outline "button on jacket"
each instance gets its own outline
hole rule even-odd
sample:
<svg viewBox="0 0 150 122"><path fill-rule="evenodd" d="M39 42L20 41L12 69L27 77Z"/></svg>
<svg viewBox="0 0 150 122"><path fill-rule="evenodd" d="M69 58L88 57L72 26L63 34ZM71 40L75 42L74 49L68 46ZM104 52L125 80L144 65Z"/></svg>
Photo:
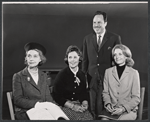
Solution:
<svg viewBox="0 0 150 122"><path fill-rule="evenodd" d="M128 113L129 112L136 108L140 101L140 82L139 75L138 71L130 67L126 66L124 71L123 71L122 75L120 79L118 78L117 69L115 65L114 67L107 69L105 73L104 82L104 86L103 95L104 105L110 103L115 106L119 106L121 105L125 107Z"/></svg>
<svg viewBox="0 0 150 122"><path fill-rule="evenodd" d="M61 71L60 71L56 77L54 85L54 98L57 103L62 106L64 106L64 105L67 100L73 101L77 101L77 100L81 102L82 104L82 101L87 100L88 100L88 95L87 91L86 86L85 74L80 70L78 71L76 75L79 79L80 81L79 85L75 82L74 82L76 78L75 79L73 72L69 69L71 68L67 67L65 68Z"/></svg>

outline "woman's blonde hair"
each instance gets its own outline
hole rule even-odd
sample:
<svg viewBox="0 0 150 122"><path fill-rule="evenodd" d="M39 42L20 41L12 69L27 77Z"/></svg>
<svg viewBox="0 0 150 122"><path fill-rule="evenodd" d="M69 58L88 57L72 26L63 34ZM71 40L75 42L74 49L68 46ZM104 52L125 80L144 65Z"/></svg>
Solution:
<svg viewBox="0 0 150 122"><path fill-rule="evenodd" d="M126 46L122 44L117 44L117 46L116 44L112 50L112 56L114 59L114 53L115 49L121 49L124 55L127 59L126 60L126 65L130 67L132 67L134 64L134 60L132 58L132 54L129 48Z"/></svg>

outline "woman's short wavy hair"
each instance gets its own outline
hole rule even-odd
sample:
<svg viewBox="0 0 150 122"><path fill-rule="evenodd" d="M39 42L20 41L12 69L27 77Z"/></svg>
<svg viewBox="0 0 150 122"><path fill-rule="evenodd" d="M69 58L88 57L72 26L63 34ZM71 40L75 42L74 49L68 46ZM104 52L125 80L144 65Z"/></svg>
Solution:
<svg viewBox="0 0 150 122"><path fill-rule="evenodd" d="M78 47L74 45L71 45L67 48L66 53L64 60L67 65L68 65L68 55L69 53L74 51L78 54L79 58L79 66L83 59L82 54L82 53Z"/></svg>
<svg viewBox="0 0 150 122"><path fill-rule="evenodd" d="M41 62L39 62L38 66L39 66L43 65L46 61L47 60L45 56L43 55L42 51L41 51L37 49L32 49L38 52L41 60ZM25 64L28 65L27 62L26 56L25 58ZM26 51L26 55L27 57L27 52L29 51Z"/></svg>
<svg viewBox="0 0 150 122"><path fill-rule="evenodd" d="M112 56L114 59L114 53L115 49L121 49L124 55L127 59L126 60L126 65L130 67L132 67L134 64L134 60L132 58L132 54L129 48L126 46L122 44L117 44L117 46L116 44L112 50Z"/></svg>

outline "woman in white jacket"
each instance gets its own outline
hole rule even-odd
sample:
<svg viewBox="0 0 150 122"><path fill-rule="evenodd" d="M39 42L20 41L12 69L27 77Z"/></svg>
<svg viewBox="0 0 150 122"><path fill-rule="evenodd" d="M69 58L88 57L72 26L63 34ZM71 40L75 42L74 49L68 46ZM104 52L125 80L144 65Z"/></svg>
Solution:
<svg viewBox="0 0 150 122"><path fill-rule="evenodd" d="M132 55L130 50L127 46L120 44L119 44L115 46L112 51L112 55L114 59L115 63L115 66L108 69L106 69L105 74L104 81L103 85L104 85L103 95L104 107L105 109L100 116L101 118L102 116L102 120L114 119L123 120L135 120L137 116L137 113L138 105L140 101L140 82L139 75L138 71L132 68L133 64L134 66L134 60L133 62Z"/></svg>

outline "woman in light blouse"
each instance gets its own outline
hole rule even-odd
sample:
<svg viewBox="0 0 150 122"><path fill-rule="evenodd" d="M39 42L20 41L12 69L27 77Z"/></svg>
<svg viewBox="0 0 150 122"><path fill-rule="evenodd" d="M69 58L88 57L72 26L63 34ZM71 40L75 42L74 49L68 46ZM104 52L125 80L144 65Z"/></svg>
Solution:
<svg viewBox="0 0 150 122"><path fill-rule="evenodd" d="M68 66L60 71L56 77L54 85L54 99L59 105L63 107L62 109L66 114L70 120L92 120L93 118L89 111L88 110L89 105L88 101L88 97L87 86L85 75L79 68L79 66L82 60L82 54L78 47L76 46L71 46L73 45L69 46L66 52L65 58L65 62Z"/></svg>
<svg viewBox="0 0 150 122"><path fill-rule="evenodd" d="M126 46L121 44L117 44L112 50L112 55L114 59L115 63L115 66L111 68L107 69L106 68L104 80L103 86L104 84L103 97L104 105L105 109L100 117L102 117L102 120L107 120L111 118L112 120L114 116L114 118L120 120L135 120L137 116L137 113L138 105L140 101L140 80L138 71L132 68L133 64L134 66L134 60L133 62L132 55L130 49Z"/></svg>

